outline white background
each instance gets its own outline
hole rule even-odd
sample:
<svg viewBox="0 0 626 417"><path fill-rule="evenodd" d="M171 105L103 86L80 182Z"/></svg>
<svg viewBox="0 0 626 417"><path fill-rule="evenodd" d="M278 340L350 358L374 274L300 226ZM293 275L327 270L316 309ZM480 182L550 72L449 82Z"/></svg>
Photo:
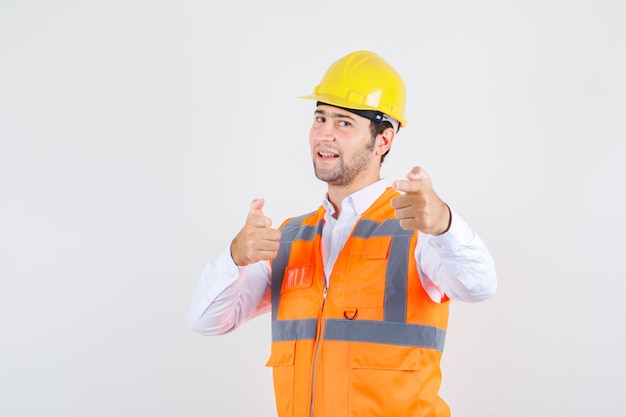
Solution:
<svg viewBox="0 0 626 417"><path fill-rule="evenodd" d="M259 317L226 337L203 337L191 332L186 321L189 304L203 265L218 255L242 225L252 198L266 197L266 212L277 224L287 217L311 211L319 205L325 189L313 174L306 144L314 104L296 97L311 92L331 62L356 49L369 49L382 55L403 75L408 89L407 127L401 131L383 167L383 175L400 178L416 164L430 172L437 192L479 232L494 254L499 278L498 294L480 304L453 304L444 359L443 395L457 417L597 416L626 414L623 390L625 376L626 206L624 193L626 144L626 5L623 1L326 1L91 1L0 1L0 416L275 416L270 370L263 366L269 354L269 316Z"/></svg>

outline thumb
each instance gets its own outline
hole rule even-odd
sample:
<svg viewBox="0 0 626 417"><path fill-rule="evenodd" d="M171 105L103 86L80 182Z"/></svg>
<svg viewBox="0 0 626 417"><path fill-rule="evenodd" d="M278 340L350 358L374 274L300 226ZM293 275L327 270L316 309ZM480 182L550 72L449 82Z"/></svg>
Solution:
<svg viewBox="0 0 626 417"><path fill-rule="evenodd" d="M419 192L422 188L428 184L430 178L426 172L422 168L418 167L414 167L406 176L406 180L397 180L391 185L396 191L408 193L414 193Z"/></svg>
<svg viewBox="0 0 626 417"><path fill-rule="evenodd" d="M259 215L263 215L263 211L262 211L265 202L263 198L260 198L252 200L250 207L250 213Z"/></svg>
<svg viewBox="0 0 626 417"><path fill-rule="evenodd" d="M264 206L265 202L263 198L258 198L260 199L256 199L251 202L250 210L250 214L258 215L263 217L265 222L265 227L271 227L272 223L271 219L270 218L265 216L262 210Z"/></svg>

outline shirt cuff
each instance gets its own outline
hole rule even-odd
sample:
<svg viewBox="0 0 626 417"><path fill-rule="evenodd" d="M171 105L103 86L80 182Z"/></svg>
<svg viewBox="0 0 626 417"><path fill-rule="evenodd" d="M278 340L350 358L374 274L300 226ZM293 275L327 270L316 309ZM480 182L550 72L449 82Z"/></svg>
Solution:
<svg viewBox="0 0 626 417"><path fill-rule="evenodd" d="M472 240L474 236L474 232L469 226L454 210L450 209L451 215L451 221L449 229L445 233L435 236L433 234L429 240L430 245L439 252L445 248L451 249L454 253L454 248L469 244Z"/></svg>

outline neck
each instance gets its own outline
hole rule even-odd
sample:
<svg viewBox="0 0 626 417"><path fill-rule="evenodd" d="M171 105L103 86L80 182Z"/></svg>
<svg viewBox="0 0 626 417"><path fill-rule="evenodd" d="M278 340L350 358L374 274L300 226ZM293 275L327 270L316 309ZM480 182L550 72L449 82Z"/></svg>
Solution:
<svg viewBox="0 0 626 417"><path fill-rule="evenodd" d="M356 180L349 184L342 185L328 184L328 198L335 210L332 218L338 219L341 213L341 209L343 200L350 195L380 180L380 176L377 172L377 175L361 180Z"/></svg>

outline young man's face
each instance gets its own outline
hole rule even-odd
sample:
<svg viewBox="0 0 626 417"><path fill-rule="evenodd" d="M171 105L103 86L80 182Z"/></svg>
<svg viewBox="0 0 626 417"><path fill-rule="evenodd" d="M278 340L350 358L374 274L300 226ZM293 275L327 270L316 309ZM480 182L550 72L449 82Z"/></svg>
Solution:
<svg viewBox="0 0 626 417"><path fill-rule="evenodd" d="M314 167L317 178L335 186L347 186L351 184L357 179L365 179L373 176L378 177L380 158L375 156L375 140L371 139L370 120L345 110L328 105L320 104L314 114L314 119L309 138Z"/></svg>

